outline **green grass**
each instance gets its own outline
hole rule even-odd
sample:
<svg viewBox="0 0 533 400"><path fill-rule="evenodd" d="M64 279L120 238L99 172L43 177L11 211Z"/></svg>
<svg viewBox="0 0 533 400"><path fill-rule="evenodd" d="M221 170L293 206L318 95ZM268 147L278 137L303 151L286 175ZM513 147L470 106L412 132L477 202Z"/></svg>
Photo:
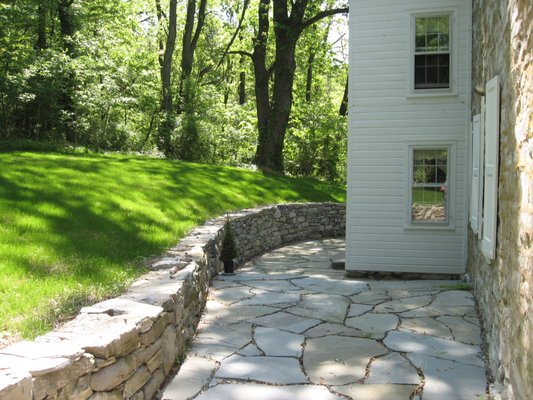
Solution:
<svg viewBox="0 0 533 400"><path fill-rule="evenodd" d="M0 153L0 316L0 329L30 338L49 330L57 320L74 313L83 305L117 294L142 272L146 258L162 254L166 248L175 244L193 227L214 216L221 215L227 211L264 204L304 201L344 201L344 188L325 184L317 181L265 175L235 168L205 165L136 156L16 152Z"/></svg>
<svg viewBox="0 0 533 400"><path fill-rule="evenodd" d="M462 282L460 282L453 284L449 284L439 285L438 287L442 289L449 290L471 290L471 286L466 282L460 281Z"/></svg>
<svg viewBox="0 0 533 400"><path fill-rule="evenodd" d="M413 188L413 203L420 204L440 204L444 205L445 203L444 192L437 189L431 188L422 188Z"/></svg>

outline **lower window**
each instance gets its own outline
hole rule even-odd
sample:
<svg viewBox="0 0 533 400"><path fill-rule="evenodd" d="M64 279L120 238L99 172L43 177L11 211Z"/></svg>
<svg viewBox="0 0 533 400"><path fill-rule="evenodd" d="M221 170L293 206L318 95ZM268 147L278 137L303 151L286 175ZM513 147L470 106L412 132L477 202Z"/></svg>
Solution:
<svg viewBox="0 0 533 400"><path fill-rule="evenodd" d="M411 223L436 224L446 224L449 219L448 213L449 209L449 148L444 147L442 148L412 148L411 159L411 219Z"/></svg>

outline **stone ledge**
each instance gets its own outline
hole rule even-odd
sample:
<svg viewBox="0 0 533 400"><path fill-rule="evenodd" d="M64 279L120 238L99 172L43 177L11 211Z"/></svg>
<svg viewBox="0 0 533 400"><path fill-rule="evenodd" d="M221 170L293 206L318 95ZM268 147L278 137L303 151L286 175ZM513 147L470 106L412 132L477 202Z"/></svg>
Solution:
<svg viewBox="0 0 533 400"><path fill-rule="evenodd" d="M192 337L204 308L211 280L222 268L217 256L223 223L229 218L233 227L239 252L238 263L243 263L255 256L289 243L309 239L344 236L345 226L345 205L338 203L297 203L262 207L244 210L213 219L198 227L161 257L150 264L151 271L134 282L126 293L114 299L104 301L82 309L77 317L54 331L39 337L33 342L19 342L0 351L0 398L19 400L39 400L51 398L64 398L80 400L115 399L152 399L179 358L185 357L188 342Z"/></svg>

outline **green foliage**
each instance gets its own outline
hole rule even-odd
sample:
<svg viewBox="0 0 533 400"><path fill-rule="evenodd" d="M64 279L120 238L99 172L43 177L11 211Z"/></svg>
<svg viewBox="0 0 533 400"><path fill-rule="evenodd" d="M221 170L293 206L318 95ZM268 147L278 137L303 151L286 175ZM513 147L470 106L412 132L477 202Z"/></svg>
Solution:
<svg viewBox="0 0 533 400"><path fill-rule="evenodd" d="M0 7L0 140L31 140L79 146L98 151L157 152L169 158L242 166L253 164L257 143L257 125L252 62L248 56L229 53L221 64L222 55L237 26L244 3L225 0L209 0L206 22L196 48L193 73L184 86L185 94L189 99L181 113L161 114L160 54L159 41L166 39L166 32L158 26L154 0L123 1L115 0L73 1L70 11L74 32L71 38L62 38L56 1L27 0L1 2ZM286 138L286 164L289 175L310 176L342 182L344 178L346 121L336 115L346 77L346 65L337 59L330 42L324 39L331 20L326 19L303 33L297 48L293 114ZM257 25L257 0L252 0L240 31L231 49L251 52ZM311 51L315 53L311 103L305 102L307 62ZM38 50L39 4L46 4L45 28L46 48ZM174 94L178 94L180 45L177 40L172 75ZM333 0L309 1L308 15L336 4ZM178 2L178 38L183 30L186 2ZM241 72L245 77L246 104L239 104L238 90ZM275 41L269 40L267 50L267 65L272 65ZM70 43L75 51L67 53L65 43ZM162 0L162 10L168 9L168 1ZM163 12L161 26L168 23Z"/></svg>
<svg viewBox="0 0 533 400"><path fill-rule="evenodd" d="M308 176L318 177L325 180L345 183L347 147L347 122L346 117L339 116L331 106L317 101L304 105L294 110L286 141L285 156L285 163L287 172L295 176Z"/></svg>
<svg viewBox="0 0 533 400"><path fill-rule="evenodd" d="M14 137L38 140L64 140L66 132L73 130L73 112L67 106L68 99L72 96L72 83L75 79L75 70L71 59L63 53L47 50L34 55L31 64L14 74L6 74L0 83L5 122L4 138Z"/></svg>
<svg viewBox="0 0 533 400"><path fill-rule="evenodd" d="M184 83L184 109L178 123L177 135L175 149L175 155L177 159L188 161L202 161L206 160L208 153L208 142L200 127L199 114L202 108L197 100L198 94L198 89L193 79L187 78Z"/></svg>
<svg viewBox="0 0 533 400"><path fill-rule="evenodd" d="M234 210L264 204L301 201L344 201L344 188L312 180L275 177L229 167L212 166L145 157L80 153L52 154L20 152L0 152L0 295L0 325L3 329L32 337L49 328L55 316L62 318L80 305L115 294L143 271L146 260L160 254L175 243L195 226L210 218Z"/></svg>
<svg viewBox="0 0 533 400"><path fill-rule="evenodd" d="M221 261L231 261L235 259L238 255L234 232L230 222L227 220L224 225L223 230L223 235L220 247L220 255L219 257Z"/></svg>
<svg viewBox="0 0 533 400"><path fill-rule="evenodd" d="M224 103L220 101L216 101L216 94L211 91L203 94L201 118L199 122L204 132L211 132L206 138L209 142L210 156L206 161L219 164L224 164L236 166L252 166L253 160L257 143L257 133L255 111L255 106L252 102L248 102L242 106L233 102Z"/></svg>
<svg viewBox="0 0 533 400"><path fill-rule="evenodd" d="M163 120L159 126L157 133L156 141L157 149L163 153L167 157L171 158L174 154L172 143L172 138L173 138L176 125L176 119L174 113L163 113Z"/></svg>

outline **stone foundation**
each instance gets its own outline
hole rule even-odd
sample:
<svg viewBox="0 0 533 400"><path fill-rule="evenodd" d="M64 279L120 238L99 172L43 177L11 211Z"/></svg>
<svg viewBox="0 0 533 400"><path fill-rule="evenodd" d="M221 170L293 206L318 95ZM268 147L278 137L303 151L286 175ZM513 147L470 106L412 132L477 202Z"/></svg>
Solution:
<svg viewBox="0 0 533 400"><path fill-rule="evenodd" d="M489 263L480 251L480 238L470 230L468 235L469 247L468 271L474 287L485 329L489 366L494 378L497 396L506 399L533 400L533 158L533 2L529 0L473 0L473 83L482 87L495 75L499 75L501 80L500 158L498 197L498 225L496 259ZM473 115L480 112L480 96L474 95L472 105Z"/></svg>
<svg viewBox="0 0 533 400"><path fill-rule="evenodd" d="M231 220L240 254L237 261L242 263L257 255L292 242L308 239L343 236L345 231L345 205L334 203L310 203L271 206L243 211L209 221L196 229L162 257L150 264L151 271L136 281L124 295L84 308L76 318L56 330L38 338L32 342L19 342L0 351L0 398L14 400L68 399L75 400L153 399L169 373L185 357L188 343L191 339L204 308L211 279L222 269L217 257L221 229L227 217Z"/></svg>

